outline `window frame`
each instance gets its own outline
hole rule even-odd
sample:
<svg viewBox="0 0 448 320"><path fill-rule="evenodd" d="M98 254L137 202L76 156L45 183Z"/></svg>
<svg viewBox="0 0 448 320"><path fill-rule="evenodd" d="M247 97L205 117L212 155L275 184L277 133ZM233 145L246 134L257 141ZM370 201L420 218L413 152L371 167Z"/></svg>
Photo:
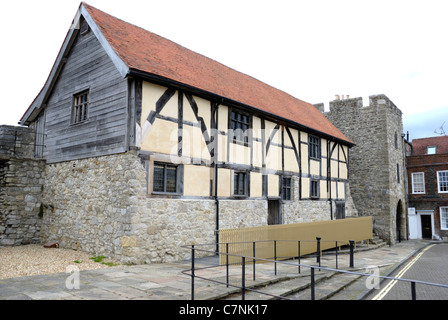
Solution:
<svg viewBox="0 0 448 320"><path fill-rule="evenodd" d="M313 199L320 199L320 181L316 179L311 179L310 182L310 198ZM313 186L315 183L315 189ZM315 190L315 194L314 192Z"/></svg>
<svg viewBox="0 0 448 320"><path fill-rule="evenodd" d="M283 201L291 201L293 198L292 194L293 188L293 182L292 177L288 176L283 176L281 182L282 189L281 190L281 196ZM289 183L285 183L285 181L288 181L289 179ZM288 196L289 194L289 198Z"/></svg>
<svg viewBox="0 0 448 320"><path fill-rule="evenodd" d="M249 195L249 179L248 177L249 175L247 171L235 170L233 173L233 196L236 197L248 197ZM240 193L240 187L239 185L240 181L239 176L242 175L243 177L243 193Z"/></svg>
<svg viewBox="0 0 448 320"><path fill-rule="evenodd" d="M153 194L158 195L179 195L180 193L180 188L179 184L180 178L180 166L175 164L156 161L155 160L153 167L152 195ZM163 191L157 190L155 190L155 175L156 177L155 171L157 166L163 166ZM175 190L174 192L170 191L167 191L168 173L167 175L168 170L167 169L168 167L175 168Z"/></svg>
<svg viewBox="0 0 448 320"><path fill-rule="evenodd" d="M251 120L251 115L234 109L229 109L229 128L232 135L230 141L234 143L240 143L245 145L249 145L251 139L250 135L252 119ZM239 123L243 128L237 128ZM245 116L247 121L242 121ZM239 130L241 130L242 134L239 134ZM239 114L240 118L237 118Z"/></svg>
<svg viewBox="0 0 448 320"><path fill-rule="evenodd" d="M448 207L441 207L439 208L440 220L440 229L443 230L448 230ZM445 218L444 216L445 214Z"/></svg>
<svg viewBox="0 0 448 320"><path fill-rule="evenodd" d="M437 171L437 179L438 193L448 193L448 170L440 170L442 171ZM442 185L440 184L443 182L446 185L443 187L447 189L443 191L442 192L441 187ZM443 181L442 181L441 180L441 176L442 172L445 176Z"/></svg>
<svg viewBox="0 0 448 320"><path fill-rule="evenodd" d="M308 138L308 146L309 146L308 150L309 158L315 160L321 160L322 156L321 153L321 138L313 135L309 135Z"/></svg>
<svg viewBox="0 0 448 320"><path fill-rule="evenodd" d="M72 125L81 124L87 122L89 119L90 96L90 89L86 89L74 95L73 96L72 104L71 123ZM86 99L83 102L82 98L86 95Z"/></svg>
<svg viewBox="0 0 448 320"><path fill-rule="evenodd" d="M412 186L412 194L424 194L426 193L426 189L425 176L424 172L412 172L411 176ZM423 191L416 191L416 178L414 178L421 174L422 178L422 182L417 182L418 184L422 183L423 185Z"/></svg>
<svg viewBox="0 0 448 320"><path fill-rule="evenodd" d="M437 154L437 146L427 146L427 155L433 155ZM430 151L431 149L431 153Z"/></svg>

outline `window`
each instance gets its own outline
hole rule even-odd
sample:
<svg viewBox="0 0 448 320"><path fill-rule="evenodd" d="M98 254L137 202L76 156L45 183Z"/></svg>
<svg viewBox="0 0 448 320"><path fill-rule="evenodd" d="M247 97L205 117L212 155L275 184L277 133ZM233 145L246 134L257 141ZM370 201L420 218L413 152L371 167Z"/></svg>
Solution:
<svg viewBox="0 0 448 320"><path fill-rule="evenodd" d="M232 111L231 114L231 118L232 140L235 141L239 141L245 143L249 143L249 136L248 134L250 126L250 120L248 115L244 115L244 114Z"/></svg>
<svg viewBox="0 0 448 320"><path fill-rule="evenodd" d="M161 163L154 163L154 173L153 192L166 193L177 193L177 184L178 168L177 166Z"/></svg>
<svg viewBox="0 0 448 320"><path fill-rule="evenodd" d="M90 96L89 91L85 91L81 93L74 96L73 104L72 117L72 124L75 124L85 122L88 118L89 94Z"/></svg>
<svg viewBox="0 0 448 320"><path fill-rule="evenodd" d="M282 199L287 201L292 199L291 192L292 189L291 188L292 179L289 177L283 177L282 180Z"/></svg>
<svg viewBox="0 0 448 320"><path fill-rule="evenodd" d="M412 193L415 194L424 194L425 192L425 182L424 173L422 172L418 172L416 173L412 173Z"/></svg>
<svg viewBox="0 0 448 320"><path fill-rule="evenodd" d="M320 194L319 181L317 180L311 180L310 196L312 199L316 199L320 198Z"/></svg>
<svg viewBox="0 0 448 320"><path fill-rule="evenodd" d="M235 172L234 175L234 195L237 196L247 196L248 194L248 190L247 185L248 187L247 178L247 173L245 172Z"/></svg>
<svg viewBox="0 0 448 320"><path fill-rule="evenodd" d="M313 136L309 136L309 157L315 159L319 159L321 158L320 147L320 138Z"/></svg>
<svg viewBox="0 0 448 320"><path fill-rule="evenodd" d="M397 171L397 182L400 183L400 169L399 164L396 165Z"/></svg>
<svg viewBox="0 0 448 320"><path fill-rule="evenodd" d="M438 192L441 193L448 193L448 171L439 171L437 172L438 184Z"/></svg>
<svg viewBox="0 0 448 320"><path fill-rule="evenodd" d="M441 229L444 230L448 230L448 207L440 207L440 213Z"/></svg>
<svg viewBox="0 0 448 320"><path fill-rule="evenodd" d="M427 149L427 154L430 155L436 154L436 151L437 147L435 146L428 146Z"/></svg>

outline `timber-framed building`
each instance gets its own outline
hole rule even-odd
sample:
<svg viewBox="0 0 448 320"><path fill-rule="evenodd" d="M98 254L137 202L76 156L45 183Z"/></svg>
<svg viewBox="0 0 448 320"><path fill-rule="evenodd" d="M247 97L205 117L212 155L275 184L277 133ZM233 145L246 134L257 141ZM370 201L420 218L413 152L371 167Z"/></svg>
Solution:
<svg viewBox="0 0 448 320"><path fill-rule="evenodd" d="M340 219L358 214L351 202L348 180L349 150L354 144L312 105L152 33L113 17L82 2L49 76L42 90L21 119L21 124L36 130L35 158L45 161L45 181L42 187L42 215L41 236L44 241L57 241L63 247L81 248L86 251L110 256L132 263L181 260L186 254L179 246L191 243L210 243L219 240L219 230L254 226Z"/></svg>

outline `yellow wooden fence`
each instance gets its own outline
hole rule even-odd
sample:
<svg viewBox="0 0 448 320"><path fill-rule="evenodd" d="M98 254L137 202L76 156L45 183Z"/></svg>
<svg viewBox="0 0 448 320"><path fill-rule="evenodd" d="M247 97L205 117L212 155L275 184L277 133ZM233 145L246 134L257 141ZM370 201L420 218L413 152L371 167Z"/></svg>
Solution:
<svg viewBox="0 0 448 320"><path fill-rule="evenodd" d="M228 248L229 258L229 263L241 263L241 258L237 256L248 256L252 258L255 244L255 257L265 259L274 259L274 251L278 260L285 259L298 256L298 241L300 241L300 251L301 255L311 254L316 252L316 237L321 237L320 246L321 250L327 250L335 247L337 240L339 246L349 244L350 239L356 242L371 239L373 226L372 217L360 217L358 218L349 218L340 220L324 221L304 223L284 225L278 225L233 229L228 229L220 230L219 234L220 238L219 252L224 253ZM226 255L220 253L220 264L226 264Z"/></svg>

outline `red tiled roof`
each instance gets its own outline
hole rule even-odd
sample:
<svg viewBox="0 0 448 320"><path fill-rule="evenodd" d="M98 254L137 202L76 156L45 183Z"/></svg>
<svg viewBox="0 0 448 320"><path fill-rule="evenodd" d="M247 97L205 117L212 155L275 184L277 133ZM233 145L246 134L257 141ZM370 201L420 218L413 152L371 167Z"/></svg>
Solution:
<svg viewBox="0 0 448 320"><path fill-rule="evenodd" d="M436 154L441 154L448 153L448 136L439 136L437 137L433 137L418 139L413 139L412 142L412 155L426 155L427 153L427 148L430 147L436 147Z"/></svg>
<svg viewBox="0 0 448 320"><path fill-rule="evenodd" d="M109 15L85 3L82 3L116 53L129 68L150 74L166 78L211 93L218 95L295 122L347 142L353 143L343 134L320 112L312 105L296 98L282 91L272 87L254 78L234 70L213 60L192 51L162 37Z"/></svg>

